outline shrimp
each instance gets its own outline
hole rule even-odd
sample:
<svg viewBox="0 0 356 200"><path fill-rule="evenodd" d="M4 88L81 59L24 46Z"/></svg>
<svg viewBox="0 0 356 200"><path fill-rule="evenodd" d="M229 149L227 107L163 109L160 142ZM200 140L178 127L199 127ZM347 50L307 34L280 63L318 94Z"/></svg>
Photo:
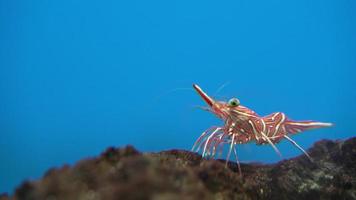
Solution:
<svg viewBox="0 0 356 200"><path fill-rule="evenodd" d="M295 134L307 130L333 126L333 124L314 121L296 121L289 119L283 112L276 112L266 116L262 117L252 110L246 107L241 105L239 99L235 98L231 98L228 102L218 101L209 96L197 85L193 83L193 87L208 106L208 107L204 109L209 111L221 119L224 123L223 127L214 126L203 132L193 145L192 150L198 152L202 149L202 157L215 157L217 152L221 155L223 146L229 143L229 148L226 160L226 167L230 159L232 152L234 153L240 176L242 173L236 150L236 145L254 141L257 145L269 144L280 157L282 155L275 144L279 143L282 139L286 139L307 156L311 162L313 161L309 154L293 140L287 134Z"/></svg>

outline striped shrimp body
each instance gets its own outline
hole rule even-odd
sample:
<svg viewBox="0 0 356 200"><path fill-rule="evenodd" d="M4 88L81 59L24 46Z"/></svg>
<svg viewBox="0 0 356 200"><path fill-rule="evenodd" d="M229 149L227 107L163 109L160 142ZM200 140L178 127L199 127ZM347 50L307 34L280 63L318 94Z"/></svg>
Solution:
<svg viewBox="0 0 356 200"><path fill-rule="evenodd" d="M300 150L312 161L312 159L304 149L288 136L288 134L293 134L312 129L332 126L332 123L327 123L312 121L296 121L289 119L283 112L278 112L262 117L253 111L246 107L242 106L237 98L233 98L228 101L229 102L217 101L206 94L198 85L194 84L193 87L208 105L207 110L211 112L224 121L224 125L221 127L214 126L205 131L196 141L193 146L192 151L202 151L202 157L215 157L217 153L221 155L224 144L229 144L229 149L226 160L226 164L227 164L232 153L234 154L237 162L240 174L241 174L241 170L235 146L238 144L242 144L250 142L254 142L259 145L266 144L271 145L277 154L281 156L281 154L275 145L283 139L287 139L291 143Z"/></svg>

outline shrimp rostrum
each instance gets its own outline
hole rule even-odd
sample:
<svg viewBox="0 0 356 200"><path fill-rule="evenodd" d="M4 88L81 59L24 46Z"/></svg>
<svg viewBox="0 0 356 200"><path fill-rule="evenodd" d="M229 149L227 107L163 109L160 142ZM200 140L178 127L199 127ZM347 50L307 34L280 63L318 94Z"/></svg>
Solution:
<svg viewBox="0 0 356 200"><path fill-rule="evenodd" d="M231 98L228 102L218 101L207 95L198 85L194 84L193 87L201 97L208 105L206 109L214 114L219 118L223 120L224 124L222 127L214 126L204 131L194 144L192 150L197 152L202 151L202 157L215 157L217 153L221 154L225 144L229 145L226 161L227 164L233 152L241 175L241 170L235 146L238 144L242 144L255 141L255 143L260 145L264 144L268 144L281 156L280 152L275 145L283 139L286 139L301 151L312 161L312 159L306 151L287 135L303 132L307 130L332 126L333 124L314 121L296 121L289 119L283 112L276 112L266 116L261 117L253 111L246 107L242 106L237 98Z"/></svg>

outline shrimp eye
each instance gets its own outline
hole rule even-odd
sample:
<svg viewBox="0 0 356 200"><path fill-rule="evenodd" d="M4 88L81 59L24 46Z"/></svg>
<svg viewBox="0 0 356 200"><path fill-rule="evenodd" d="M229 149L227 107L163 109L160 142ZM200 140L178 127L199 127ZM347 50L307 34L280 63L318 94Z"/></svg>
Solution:
<svg viewBox="0 0 356 200"><path fill-rule="evenodd" d="M236 98L233 98L229 100L228 105L231 107L235 107L239 105L240 105L240 101Z"/></svg>

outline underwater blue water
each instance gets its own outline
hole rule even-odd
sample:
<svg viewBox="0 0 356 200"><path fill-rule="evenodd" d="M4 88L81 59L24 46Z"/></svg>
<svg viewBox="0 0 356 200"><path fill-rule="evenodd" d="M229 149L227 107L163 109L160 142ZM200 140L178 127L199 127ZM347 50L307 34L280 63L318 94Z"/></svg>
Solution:
<svg viewBox="0 0 356 200"><path fill-rule="evenodd" d="M190 149L195 140L204 130L213 125L221 125L221 121L211 114L194 107L205 104L191 88L192 83L197 83L211 95L221 99L237 96L242 104L263 115L278 111L284 112L293 119L310 119L336 123L336 127L305 132L292 137L306 149L319 139L342 139L355 136L356 86L356 2L351 0L329 1L322 0L268 1L249 0L235 1L137 1L105 1L63 0L59 1L0 1L0 185L0 192L13 192L14 188L24 180L40 178L47 169L67 163L72 164L83 158L95 156L110 146L120 146L131 144L142 151L157 151L171 149ZM271 147L248 144L237 147L241 161L274 162L280 160ZM286 159L301 153L290 144L284 141L277 146ZM216 94L217 89L225 83L229 84Z"/></svg>

